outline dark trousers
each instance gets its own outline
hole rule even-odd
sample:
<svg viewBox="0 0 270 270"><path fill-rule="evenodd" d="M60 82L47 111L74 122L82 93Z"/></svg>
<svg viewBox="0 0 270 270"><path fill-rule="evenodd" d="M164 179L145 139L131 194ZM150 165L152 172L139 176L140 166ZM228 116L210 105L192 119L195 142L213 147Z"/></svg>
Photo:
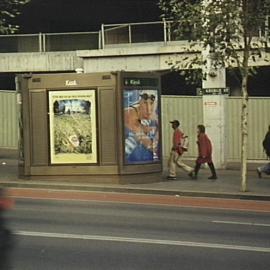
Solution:
<svg viewBox="0 0 270 270"><path fill-rule="evenodd" d="M212 176L217 177L215 168L213 162L209 162L207 163L209 167L212 174ZM196 177L201 167L201 163L196 162L195 168L194 171Z"/></svg>

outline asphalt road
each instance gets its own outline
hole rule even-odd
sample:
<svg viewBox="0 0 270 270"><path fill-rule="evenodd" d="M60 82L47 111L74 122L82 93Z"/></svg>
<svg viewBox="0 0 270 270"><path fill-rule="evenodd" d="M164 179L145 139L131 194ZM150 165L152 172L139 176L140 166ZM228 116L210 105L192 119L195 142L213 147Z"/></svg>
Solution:
<svg viewBox="0 0 270 270"><path fill-rule="evenodd" d="M69 270L99 269L118 270L145 270L173 269L212 270L234 269L241 270L263 270L270 269L270 214L243 211L185 208L169 206L142 205L119 203L20 199L16 202L16 208L8 213L9 224L16 235L16 246L12 256L12 265L14 270L56 270L60 269Z"/></svg>

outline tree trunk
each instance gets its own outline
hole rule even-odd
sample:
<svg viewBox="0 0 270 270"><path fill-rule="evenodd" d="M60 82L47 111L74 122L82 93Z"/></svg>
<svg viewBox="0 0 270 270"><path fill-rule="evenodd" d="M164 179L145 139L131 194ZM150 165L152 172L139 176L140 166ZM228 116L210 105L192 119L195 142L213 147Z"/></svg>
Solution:
<svg viewBox="0 0 270 270"><path fill-rule="evenodd" d="M248 144L247 146L248 138L248 98L247 85L249 73L249 68L248 63L250 52L250 46L252 39L249 31L248 30L249 26L247 20L249 15L248 6L248 0L242 0L243 24L243 37L244 45L243 58L242 81L242 130L241 128L242 135L241 164L241 192L248 192L247 181L247 152Z"/></svg>
<svg viewBox="0 0 270 270"><path fill-rule="evenodd" d="M247 83L248 77L247 73L246 73L242 81L242 112L241 117L242 121L241 125L242 125L241 131L242 135L241 154L241 191L244 192L248 191L247 184L247 152L248 132L248 100Z"/></svg>

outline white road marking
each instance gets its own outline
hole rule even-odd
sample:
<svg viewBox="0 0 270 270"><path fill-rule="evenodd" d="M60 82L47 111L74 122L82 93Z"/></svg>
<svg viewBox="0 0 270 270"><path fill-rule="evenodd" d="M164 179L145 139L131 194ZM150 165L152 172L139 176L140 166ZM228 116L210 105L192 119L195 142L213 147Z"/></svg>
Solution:
<svg viewBox="0 0 270 270"><path fill-rule="evenodd" d="M259 223L245 222L229 221L221 221L215 220L217 221L212 221L213 223L226 224L239 225L254 226L269 227L270 227L270 224Z"/></svg>
<svg viewBox="0 0 270 270"><path fill-rule="evenodd" d="M178 241L168 240L154 239L140 238L118 237L112 236L90 235L69 234L61 233L35 232L29 231L18 231L14 233L20 236L39 237L48 238L69 239L86 240L103 241L120 242L124 242L140 244L153 244L157 245L180 246L193 247L206 248L223 249L230 250L234 250L255 252L270 253L270 248L264 247L247 246L237 245L232 245L213 243L194 242L184 241Z"/></svg>

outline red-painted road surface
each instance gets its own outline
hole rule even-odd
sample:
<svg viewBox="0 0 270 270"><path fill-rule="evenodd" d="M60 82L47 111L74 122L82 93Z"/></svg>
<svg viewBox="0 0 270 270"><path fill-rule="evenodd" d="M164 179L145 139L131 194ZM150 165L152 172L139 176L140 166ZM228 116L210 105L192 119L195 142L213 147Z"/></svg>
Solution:
<svg viewBox="0 0 270 270"><path fill-rule="evenodd" d="M247 211L266 212L270 212L270 201L264 201L229 199L214 198L190 197L162 195L151 195L141 194L123 193L101 192L65 191L61 190L30 189L18 188L11 188L8 193L11 197L16 198L38 199L47 200L61 200L92 201L118 203L138 204L153 205L158 205L180 207L184 207L205 208Z"/></svg>

